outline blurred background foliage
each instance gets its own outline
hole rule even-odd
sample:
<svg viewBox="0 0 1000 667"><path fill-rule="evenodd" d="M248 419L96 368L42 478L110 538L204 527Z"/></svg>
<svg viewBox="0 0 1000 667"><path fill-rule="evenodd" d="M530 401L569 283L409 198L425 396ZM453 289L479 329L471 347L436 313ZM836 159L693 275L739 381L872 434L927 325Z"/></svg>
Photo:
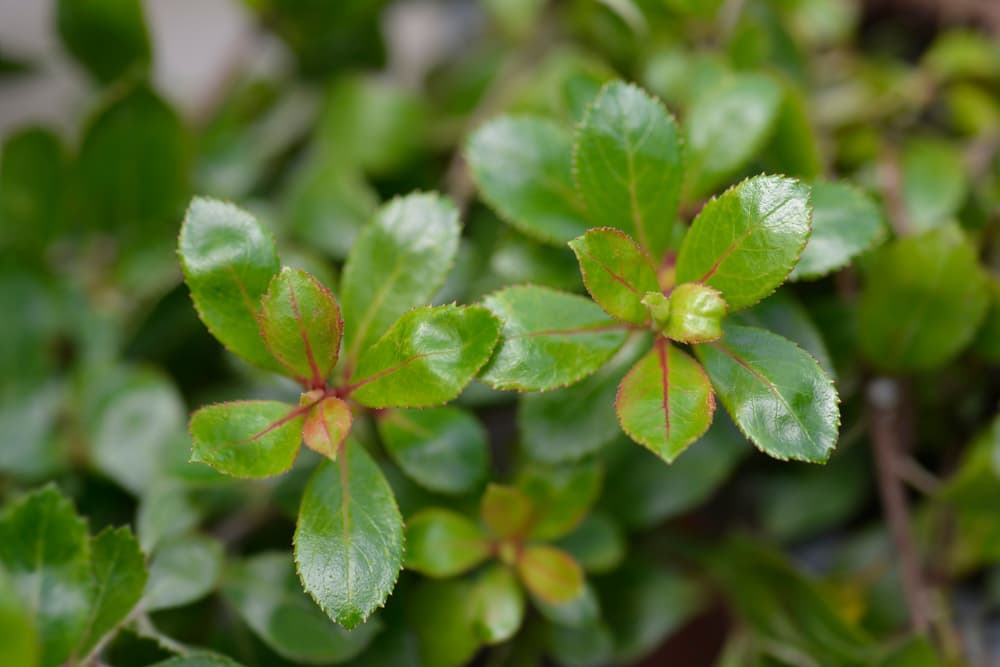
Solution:
<svg viewBox="0 0 1000 667"><path fill-rule="evenodd" d="M95 533L107 525L131 525L148 560L149 578L138 612L104 650L103 665L149 665L187 647L205 647L248 665L596 665L624 663L737 666L986 665L1000 659L1000 261L1000 20L995 2L851 2L843 0L275 0L176 4L127 0L63 0L45 5L45 48L32 51L7 27L0 35L0 300L0 500L8 501L53 479ZM535 605L513 639L489 648L468 610L477 575L436 581L405 572L386 609L351 634L337 628L301 593L288 552L298 499L317 458L304 453L291 474L273 482L237 482L188 461L188 412L209 401L252 395L295 400L296 388L235 359L210 338L191 307L174 250L183 210L194 193L229 198L254 211L277 236L282 257L332 285L356 233L383 200L417 189L446 191L463 210L464 233L457 267L436 301L472 302L500 286L529 282L582 292L576 261L567 248L539 243L503 222L477 201L460 152L468 132L500 112L531 113L570 129L603 82L620 76L655 92L681 120L696 177L686 185L684 214L689 220L706 197L758 171L850 181L861 207L887 242L831 278L792 284L751 314L810 350L837 375L844 419L838 452L827 466L777 462L757 453L723 420L670 467L622 437L612 411L614 390L634 351L570 390L518 397L472 386L440 427L441 443L409 442L389 424L358 421L354 433L378 453L406 517L431 504L473 514L487 479L512 482L574 517L559 541L588 571L588 596L570 610ZM904 395L898 435L908 446L892 467L907 485L931 621L928 639L911 639L895 553L879 501L865 390L874 372L891 372ZM25 4L0 1L0 24L18 26ZM0 577L0 615L18 606ZM56 78L61 89L39 93L39 82ZM431 443L447 456L422 456Z"/></svg>

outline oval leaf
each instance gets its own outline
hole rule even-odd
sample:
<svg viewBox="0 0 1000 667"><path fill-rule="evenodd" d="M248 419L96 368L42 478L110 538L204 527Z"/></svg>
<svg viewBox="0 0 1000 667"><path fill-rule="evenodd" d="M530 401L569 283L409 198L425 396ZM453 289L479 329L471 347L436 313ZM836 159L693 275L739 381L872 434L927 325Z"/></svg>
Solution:
<svg viewBox="0 0 1000 667"><path fill-rule="evenodd" d="M636 86L617 81L606 85L589 107L576 133L574 155L574 176L578 191L586 206L590 222L596 225L622 228L636 239L641 247L657 258L664 256L672 240L683 177L683 153L676 122L660 102Z"/></svg>
<svg viewBox="0 0 1000 667"><path fill-rule="evenodd" d="M402 566L403 550L403 523L392 492L381 471L360 444L349 440L337 463L324 463L317 469L305 490L294 537L295 559L303 586L329 617L347 629L352 629L366 619L377 607L382 606L392 590Z"/></svg>
<svg viewBox="0 0 1000 667"><path fill-rule="evenodd" d="M616 410L621 427L632 439L648 448L669 463L705 433L712 421L715 405L712 387L703 369L685 353L662 338L658 338L653 349L637 363L621 382L616 400Z"/></svg>
<svg viewBox="0 0 1000 667"><path fill-rule="evenodd" d="M149 567L149 576L142 602L143 608L149 611L185 606L204 597L214 590L222 573L224 557L222 542L197 534L180 537L163 543L158 546Z"/></svg>
<svg viewBox="0 0 1000 667"><path fill-rule="evenodd" d="M525 601L523 592L517 579L509 567L497 564L485 569L475 581L473 593L473 612L476 628L480 637L486 644L493 645L506 641L515 635L521 626L525 612Z"/></svg>
<svg viewBox="0 0 1000 667"><path fill-rule="evenodd" d="M759 176L746 180L707 203L692 223L679 252L676 268L677 283L696 282L708 285L720 291L732 310L737 310L753 304L774 291L787 277L805 246L810 230L811 211L808 205L809 189L796 180L773 176Z"/></svg>
<svg viewBox="0 0 1000 667"><path fill-rule="evenodd" d="M76 0L59 0L57 7L57 25L60 37L68 52L99 82L108 83L118 78L137 65L147 65L150 59L150 45L146 27L142 3L134 1L96 2L80 2ZM112 43L115 48L107 48Z"/></svg>
<svg viewBox="0 0 1000 667"><path fill-rule="evenodd" d="M398 407L430 407L455 399L489 359L499 337L499 322L489 311L479 306L446 306L418 308L402 316L381 339L361 356L350 386L353 398L363 405L375 408Z"/></svg>
<svg viewBox="0 0 1000 667"><path fill-rule="evenodd" d="M205 463L225 474L236 477L251 478L271 477L287 471L293 463L301 442L305 410L286 403L274 401L241 401L204 406L191 417L192 454L191 461Z"/></svg>
<svg viewBox="0 0 1000 667"><path fill-rule="evenodd" d="M436 578L452 577L463 573L485 560L490 555L490 547L476 523L461 514L446 509L430 508L417 513L409 519L406 526L406 568Z"/></svg>
<svg viewBox="0 0 1000 667"><path fill-rule="evenodd" d="M480 509L483 522L494 536L502 539L527 536L536 518L536 509L529 496L519 489L514 487L491 483L482 497Z"/></svg>
<svg viewBox="0 0 1000 667"><path fill-rule="evenodd" d="M335 459L343 443L349 435L352 423L352 416L349 406L343 401L335 397L327 397L311 408L302 428L302 439L309 448L330 459Z"/></svg>
<svg viewBox="0 0 1000 667"><path fill-rule="evenodd" d="M739 427L756 446L766 453L778 459L793 459L814 462L825 462L832 452L837 440L840 420L838 397L832 382L813 357L785 338L761 329L732 325L724 326L724 335L721 341L696 346L695 350L728 412Z"/></svg>
<svg viewBox="0 0 1000 667"><path fill-rule="evenodd" d="M659 290L655 269L649 257L630 236L611 227L591 230L569 243L579 262L585 286L597 304L609 314L623 321L638 325L645 325L649 320L649 314L642 300L646 292Z"/></svg>
<svg viewBox="0 0 1000 667"><path fill-rule="evenodd" d="M503 322L502 339L496 353L482 374L482 379L493 388L527 391L543 391L575 383L594 372L623 345L627 333L625 327L607 317L595 303L583 297L536 286L517 286L502 290L485 298L483 304Z"/></svg>
<svg viewBox="0 0 1000 667"><path fill-rule="evenodd" d="M546 545L533 545L525 548L517 561L518 574L527 589L532 595L549 604L558 605L571 601L582 592L584 585L583 573L578 563L567 553L557 548Z"/></svg>

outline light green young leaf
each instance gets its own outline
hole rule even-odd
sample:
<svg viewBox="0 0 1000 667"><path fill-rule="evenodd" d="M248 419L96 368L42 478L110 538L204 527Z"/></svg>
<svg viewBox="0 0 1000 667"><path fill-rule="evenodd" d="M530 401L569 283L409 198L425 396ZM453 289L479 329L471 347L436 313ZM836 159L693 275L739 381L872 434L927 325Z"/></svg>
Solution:
<svg viewBox="0 0 1000 667"><path fill-rule="evenodd" d="M370 644L383 625L376 618L349 632L334 624L303 591L295 572L291 554L287 552L268 552L228 565L222 587L224 597L257 635L274 651L288 660L313 664L341 663L355 658Z"/></svg>
<svg viewBox="0 0 1000 667"><path fill-rule="evenodd" d="M497 292L484 299L484 305L503 322L502 338L499 346L481 378L493 388L527 391L543 391L575 383L594 372L620 348L626 339L625 326L607 317L598 306L587 298L535 286L515 286Z"/></svg>
<svg viewBox="0 0 1000 667"><path fill-rule="evenodd" d="M377 607L382 606L394 587L403 561L403 523L391 489L381 471L361 445L349 439L336 463L325 462L317 469L305 490L294 537L295 562L304 588L331 619L349 630L363 622Z"/></svg>
<svg viewBox="0 0 1000 667"><path fill-rule="evenodd" d="M490 483L482 497L480 510L482 520L493 536L503 539L525 537L531 529L535 521L537 509L529 496L516 487Z"/></svg>
<svg viewBox="0 0 1000 667"><path fill-rule="evenodd" d="M150 60L150 45L144 18L143 3L137 0L58 0L56 21L59 34L66 49L95 79L104 84L112 82L137 65L146 66Z"/></svg>
<svg viewBox="0 0 1000 667"><path fill-rule="evenodd" d="M571 241L569 245L577 256L584 282L593 299L607 313L623 321L637 325L645 325L649 320L649 314L642 302L643 296L649 291L659 291L656 270L648 254L628 235L614 228L590 229L586 234Z"/></svg>
<svg viewBox="0 0 1000 667"><path fill-rule="evenodd" d="M439 493L454 494L468 493L480 487L487 477L489 461L487 435L479 420L464 410L451 406L426 410L387 410L376 415L376 426L387 452L406 474L423 487Z"/></svg>
<svg viewBox="0 0 1000 667"><path fill-rule="evenodd" d="M531 545L524 548L517 561L517 571L525 587L532 595L549 604L556 605L571 601L580 594L584 586L583 573L578 563L566 552L548 545Z"/></svg>
<svg viewBox="0 0 1000 667"><path fill-rule="evenodd" d="M712 421L715 405L713 391L705 372L690 356L663 338L658 338L652 350L638 362L625 377L620 385L616 401L616 411L623 430L634 440L645 446L669 463L705 433Z"/></svg>
<svg viewBox="0 0 1000 667"><path fill-rule="evenodd" d="M727 77L696 96L686 116L687 143L690 166L688 181L693 196L702 196L711 192L741 170L765 143L770 135L781 104L781 89L774 81L760 74L747 73Z"/></svg>
<svg viewBox="0 0 1000 667"><path fill-rule="evenodd" d="M54 485L48 485L12 503L0 517L0 568L5 570L37 630L41 649L39 663L40 667L57 667L67 661L87 629L93 594L90 566L90 547L85 521L77 515L70 501L61 494Z"/></svg>
<svg viewBox="0 0 1000 667"><path fill-rule="evenodd" d="M684 164L681 141L676 123L663 104L636 86L617 81L606 85L590 106L576 133L574 152L574 176L578 191L587 208L592 225L621 228L637 240L639 245L657 259L664 255L672 241L683 176Z"/></svg>
<svg viewBox="0 0 1000 667"><path fill-rule="evenodd" d="M457 253L460 230L458 212L450 201L435 194L416 193L394 199L383 206L372 221L360 233L345 264L340 292L343 310L346 314L344 333L344 358L350 364L356 363L359 355L370 347L406 310L426 304L442 285Z"/></svg>
<svg viewBox="0 0 1000 667"><path fill-rule="evenodd" d="M291 376L303 385L313 389L322 388L337 362L343 326L339 305L331 292L312 276L301 270L285 267L272 280L260 303L260 330L265 344L275 358Z"/></svg>
<svg viewBox="0 0 1000 667"><path fill-rule="evenodd" d="M16 667L37 667L40 650L37 631L27 605L19 599L13 583L2 567L0 567L0 664Z"/></svg>
<svg viewBox="0 0 1000 667"><path fill-rule="evenodd" d="M350 432L353 420L350 408L344 401L332 396L328 396L320 401L310 409L302 428L302 439L309 448L330 459L335 459Z"/></svg>
<svg viewBox="0 0 1000 667"><path fill-rule="evenodd" d="M447 578L462 574L485 560L490 554L490 547L477 524L463 515L453 511L439 508L428 508L409 518L406 525L406 568L434 578Z"/></svg>
<svg viewBox="0 0 1000 667"><path fill-rule="evenodd" d="M972 340L986 312L989 296L985 274L979 265L976 250L957 226L950 225L916 236L899 239L881 249L872 259L859 305L859 338L862 351L875 364L888 370L923 370L939 367L955 357Z"/></svg>
<svg viewBox="0 0 1000 667"><path fill-rule="evenodd" d="M525 612L525 598L518 580L509 567L498 563L483 570L475 580L473 594L473 612L476 628L483 641L489 645L499 644L513 637L521 627Z"/></svg>
<svg viewBox="0 0 1000 667"><path fill-rule="evenodd" d="M570 134L553 121L532 116L502 116L487 123L474 132L467 143L465 154L475 181L483 198L500 216L526 234L546 243L560 245L584 233L589 226L582 205L575 192L571 172L572 151Z"/></svg>
<svg viewBox="0 0 1000 667"><path fill-rule="evenodd" d="M765 330L735 325L726 325L722 341L696 346L695 351L723 403L735 422L753 443L764 452L778 459L793 459L814 462L826 462L836 444L840 422L839 399L832 382L813 357L788 340Z"/></svg>
<svg viewBox="0 0 1000 667"><path fill-rule="evenodd" d="M187 284L199 315L211 333L226 347L248 361L265 369L283 372L282 366L272 357L261 336L257 318L260 300L272 278L279 270L279 262L273 238L251 215L230 204L203 198L195 198L189 208L180 233L179 252Z"/></svg>
<svg viewBox="0 0 1000 667"><path fill-rule="evenodd" d="M138 542L127 527L117 529L107 528L91 539L91 568L93 579L92 605L86 632L78 646L75 653L78 658L83 658L106 635L123 622L142 597L147 581L145 559Z"/></svg>
<svg viewBox="0 0 1000 667"><path fill-rule="evenodd" d="M592 461L568 465L552 466L529 464L520 469L516 477L517 488L530 500L535 510L529 536L537 540L550 541L566 535L580 523L600 494L603 480L603 467Z"/></svg>
<svg viewBox="0 0 1000 667"><path fill-rule="evenodd" d="M191 461L205 463L227 475L246 478L258 478L274 476L287 471L293 463L302 440L302 430L305 418L305 409L277 401L238 401L210 405L200 408L191 418L190 427L192 446Z"/></svg>
<svg viewBox="0 0 1000 667"><path fill-rule="evenodd" d="M877 245L887 237L887 227L878 206L863 192L847 183L819 181L813 185L810 200L813 209L812 232L797 264L789 277L793 280L818 278L848 264L853 257Z"/></svg>
<svg viewBox="0 0 1000 667"><path fill-rule="evenodd" d="M719 197L708 202L695 219L684 240L677 259L676 278L678 283L697 282L719 289L732 311L738 310L757 302L775 290L789 274L806 244L810 232L811 212L808 204L809 188L795 180L774 176L757 176L729 189Z"/></svg>
<svg viewBox="0 0 1000 667"><path fill-rule="evenodd" d="M967 189L966 170L960 151L950 143L939 139L917 138L907 144L901 157L902 185L902 198L908 221L917 232L947 224L958 211L965 198Z"/></svg>
<svg viewBox="0 0 1000 667"><path fill-rule="evenodd" d="M399 407L429 407L445 403L456 398L490 358L499 337L499 322L487 309L479 306L463 306L448 305L415 309L402 316L378 342L361 355L351 381L352 397L364 406L376 408Z"/></svg>
<svg viewBox="0 0 1000 667"><path fill-rule="evenodd" d="M206 596L217 586L222 572L224 556L222 543L215 539L195 534L191 534L162 542L153 555L149 568L149 575L142 601L143 608L149 611L185 606Z"/></svg>

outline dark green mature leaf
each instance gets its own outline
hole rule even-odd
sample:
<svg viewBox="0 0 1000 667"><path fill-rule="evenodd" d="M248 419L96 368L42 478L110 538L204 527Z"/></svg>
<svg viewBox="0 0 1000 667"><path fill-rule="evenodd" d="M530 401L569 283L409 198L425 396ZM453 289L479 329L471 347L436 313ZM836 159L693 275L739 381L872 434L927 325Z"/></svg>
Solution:
<svg viewBox="0 0 1000 667"><path fill-rule="evenodd" d="M739 310L760 300L772 292L785 280L805 246L810 232L811 212L808 205L809 188L794 180L775 176L759 176L744 181L705 205L694 221L685 238L678 256L676 271L677 283L699 282L718 289L732 310Z"/></svg>
<svg viewBox="0 0 1000 667"><path fill-rule="evenodd" d="M923 138L911 141L905 148L901 159L902 181L902 198L908 221L917 232L947 224L957 212L965 198L967 189L966 170L960 151L948 141Z"/></svg>
<svg viewBox="0 0 1000 667"><path fill-rule="evenodd" d="M789 277L793 280L817 278L847 265L853 257L881 243L887 236L887 228L879 207L862 191L847 183L819 181L812 185L810 202L813 208L812 232L797 264Z"/></svg>
<svg viewBox="0 0 1000 667"><path fill-rule="evenodd" d="M661 258L672 242L683 177L683 153L677 125L663 104L636 86L617 81L606 85L590 106L576 133L574 152L574 176L578 191L587 208L590 222L595 225L621 228L632 236L655 258Z"/></svg>
<svg viewBox="0 0 1000 667"><path fill-rule="evenodd" d="M487 477L489 461L487 434L478 420L466 411L453 407L443 407L427 410L388 410L375 415L379 434L388 453L406 474L423 487L439 493L458 494L470 492L481 486Z"/></svg>
<svg viewBox="0 0 1000 667"><path fill-rule="evenodd" d="M92 604L87 630L75 652L77 657L84 657L107 634L125 620L141 598L147 582L145 559L138 542L127 527L117 529L107 528L91 539L91 569L93 576Z"/></svg>
<svg viewBox="0 0 1000 667"><path fill-rule="evenodd" d="M363 405L376 408L397 407L428 407L445 403L457 397L490 358L499 337L499 321L484 307L447 305L415 309L403 315L377 343L363 353L354 372L351 385L353 398Z"/></svg>
<svg viewBox="0 0 1000 667"><path fill-rule="evenodd" d="M733 318L732 323L761 328L778 334L796 343L816 359L828 375L835 377L833 363L825 340L817 325L813 322L805 308L790 292L780 290L772 296L750 308L742 311Z"/></svg>
<svg viewBox="0 0 1000 667"><path fill-rule="evenodd" d="M462 574L485 560L490 554L490 545L484 537L477 523L454 511L437 508L428 508L409 518L406 527L406 568L434 578L447 578Z"/></svg>
<svg viewBox="0 0 1000 667"><path fill-rule="evenodd" d="M280 372L284 370L268 350L261 336L258 321L259 303L272 278L279 270L279 262L273 238L251 215L230 204L205 198L195 198L189 208L180 233L179 252L187 284L199 315L211 333L230 350L247 360L263 368Z"/></svg>
<svg viewBox="0 0 1000 667"><path fill-rule="evenodd" d="M363 622L378 606L382 606L395 585L403 560L403 523L391 489L378 467L360 444L349 440L336 463L324 463L317 469L305 490L294 537L295 559L304 588L333 620L349 630Z"/></svg>
<svg viewBox="0 0 1000 667"><path fill-rule="evenodd" d="M743 168L768 139L778 113L781 100L781 88L764 75L748 73L728 77L697 95L686 116L687 144L690 163L689 183L695 197L709 193Z"/></svg>
<svg viewBox="0 0 1000 667"><path fill-rule="evenodd" d="M472 134L466 146L466 158L482 197L508 222L523 232L543 242L560 245L584 233L588 227L583 206L575 192L571 172L571 138L568 132L553 121L529 116L502 116L487 123Z"/></svg>
<svg viewBox="0 0 1000 667"><path fill-rule="evenodd" d="M3 568L0 568L0 664L9 665L13 667L34 667L38 666L39 650L37 631L27 605L19 599L13 583Z"/></svg>
<svg viewBox="0 0 1000 667"><path fill-rule="evenodd" d="M90 566L90 546L85 522L76 514L72 505L52 484L13 502L0 517L0 567L4 568L37 629L41 648L39 663L42 667L56 667L67 661L86 631L93 593Z"/></svg>
<svg viewBox="0 0 1000 667"><path fill-rule="evenodd" d="M190 432L193 439L191 461L205 463L225 474L236 477L253 478L270 477L287 471L293 463L302 440L302 430L305 418L305 409L277 401L239 401L205 406L193 414L190 424Z"/></svg>
<svg viewBox="0 0 1000 667"><path fill-rule="evenodd" d="M215 539L200 535L192 534L165 541L159 545L151 560L148 579L142 603L144 608L150 611L184 606L205 597L218 585L222 571L224 556L222 543Z"/></svg>
<svg viewBox="0 0 1000 667"><path fill-rule="evenodd" d="M278 362L300 383L311 388L322 388L338 360L343 323L339 306L333 294L316 279L304 271L285 266L272 280L260 303L260 330L265 344Z"/></svg>
<svg viewBox="0 0 1000 667"><path fill-rule="evenodd" d="M67 183L67 159L66 152L58 136L43 128L29 128L12 134L4 141L0 159L0 248L40 248L63 228L65 210L65 194Z"/></svg>
<svg viewBox="0 0 1000 667"><path fill-rule="evenodd" d="M515 635L521 626L525 612L525 601L523 592L515 575L509 567L498 563L483 570L475 581L473 595L473 613L478 634L486 644L492 645L506 641Z"/></svg>
<svg viewBox="0 0 1000 667"><path fill-rule="evenodd" d="M268 552L228 565L222 588L223 594L232 607L261 639L278 654L290 660L313 664L341 663L358 656L372 641L383 625L375 618L352 631L348 631L334 624L303 591L295 572L291 554L287 552Z"/></svg>
<svg viewBox="0 0 1000 667"><path fill-rule="evenodd" d="M467 579L450 579L446 580L423 580L409 594L406 599L409 624L418 635L420 663L421 667L461 667L468 664L481 644L474 613L474 584Z"/></svg>
<svg viewBox="0 0 1000 667"><path fill-rule="evenodd" d="M623 430L634 440L647 447L669 463L705 433L711 423L715 407L713 391L705 372L690 356L663 338L658 338L652 350L638 362L625 377L620 385L616 401L616 411Z"/></svg>
<svg viewBox="0 0 1000 667"><path fill-rule="evenodd" d="M69 53L101 83L109 83L137 65L147 65L150 59L150 46L141 0L59 0L57 7L57 25L60 36Z"/></svg>
<svg viewBox="0 0 1000 667"><path fill-rule="evenodd" d="M584 583L583 573L578 563L564 551L548 545L529 545L522 550L517 561L517 571L525 587L532 595L549 604L558 605L571 601L579 595L583 589Z"/></svg>
<svg viewBox="0 0 1000 667"><path fill-rule="evenodd" d="M530 499L535 509L530 534L533 539L548 541L564 536L575 528L583 519L600 494L603 480L603 467L595 461L569 465L551 466L536 464L528 465L519 470L516 479L517 488Z"/></svg>
<svg viewBox="0 0 1000 667"><path fill-rule="evenodd" d="M411 308L427 303L442 285L456 255L460 231L458 213L450 201L435 194L416 193L389 201L358 236L345 265L340 293L343 309L347 316L344 333L344 356L349 364L356 363L358 356L383 335L393 322Z"/></svg>
<svg viewBox="0 0 1000 667"><path fill-rule="evenodd" d="M840 420L839 399L831 381L814 358L790 341L765 330L727 324L722 341L696 346L696 353L728 411L738 426L757 447L775 458L822 462L827 460L837 441Z"/></svg>
<svg viewBox="0 0 1000 667"><path fill-rule="evenodd" d="M866 356L876 365L889 370L924 370L941 366L957 355L972 339L987 309L988 291L985 275L978 263L976 251L957 226L950 225L916 236L899 239L881 249L872 260L859 306L860 345Z"/></svg>
<svg viewBox="0 0 1000 667"><path fill-rule="evenodd" d="M623 321L638 325L645 325L649 320L649 312L641 301L647 292L659 290L656 270L648 254L628 235L616 229L607 227L590 230L584 235L569 242L579 262L583 279L588 291L597 303L609 314Z"/></svg>
<svg viewBox="0 0 1000 667"><path fill-rule="evenodd" d="M302 428L302 439L309 448L330 459L335 459L350 432L353 420L351 410L347 403L333 396L327 396L310 409Z"/></svg>
<svg viewBox="0 0 1000 667"><path fill-rule="evenodd" d="M527 494L515 487L492 483L487 488L481 499L481 519L493 536L503 539L525 537L531 529L536 519L537 509Z"/></svg>
<svg viewBox="0 0 1000 667"><path fill-rule="evenodd" d="M501 343L482 375L484 381L494 388L527 391L543 391L574 383L594 372L620 348L626 337L624 326L610 319L590 300L574 295L535 286L516 286L499 291L484 299L484 305L503 322Z"/></svg>

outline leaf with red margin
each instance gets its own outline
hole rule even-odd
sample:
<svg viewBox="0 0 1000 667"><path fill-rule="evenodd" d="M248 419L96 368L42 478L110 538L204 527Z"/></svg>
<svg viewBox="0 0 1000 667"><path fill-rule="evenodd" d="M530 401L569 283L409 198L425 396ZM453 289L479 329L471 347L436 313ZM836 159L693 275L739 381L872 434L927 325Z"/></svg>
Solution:
<svg viewBox="0 0 1000 667"><path fill-rule="evenodd" d="M650 258L629 235L614 228L591 229L584 235L569 242L569 246L577 256L585 286L596 303L607 313L623 321L638 325L645 325L649 320L649 312L641 301L647 292L659 290L655 269Z"/></svg>
<svg viewBox="0 0 1000 667"><path fill-rule="evenodd" d="M530 593L544 602L556 605L566 603L576 598L583 591L584 579L582 570L573 557L560 549L546 545L533 545L525 548L518 558L517 570L522 582Z"/></svg>
<svg viewBox="0 0 1000 667"><path fill-rule="evenodd" d="M352 421L352 416L349 406L343 401L335 397L326 397L311 408L303 426L302 436L305 443L309 448L326 457L335 460L342 445L350 432Z"/></svg>
<svg viewBox="0 0 1000 667"><path fill-rule="evenodd" d="M190 424L190 432L193 439L191 461L206 463L226 475L243 478L261 478L275 476L288 470L293 463L302 439L302 427L308 407L300 407L277 401L241 401L205 406L193 414Z"/></svg>

